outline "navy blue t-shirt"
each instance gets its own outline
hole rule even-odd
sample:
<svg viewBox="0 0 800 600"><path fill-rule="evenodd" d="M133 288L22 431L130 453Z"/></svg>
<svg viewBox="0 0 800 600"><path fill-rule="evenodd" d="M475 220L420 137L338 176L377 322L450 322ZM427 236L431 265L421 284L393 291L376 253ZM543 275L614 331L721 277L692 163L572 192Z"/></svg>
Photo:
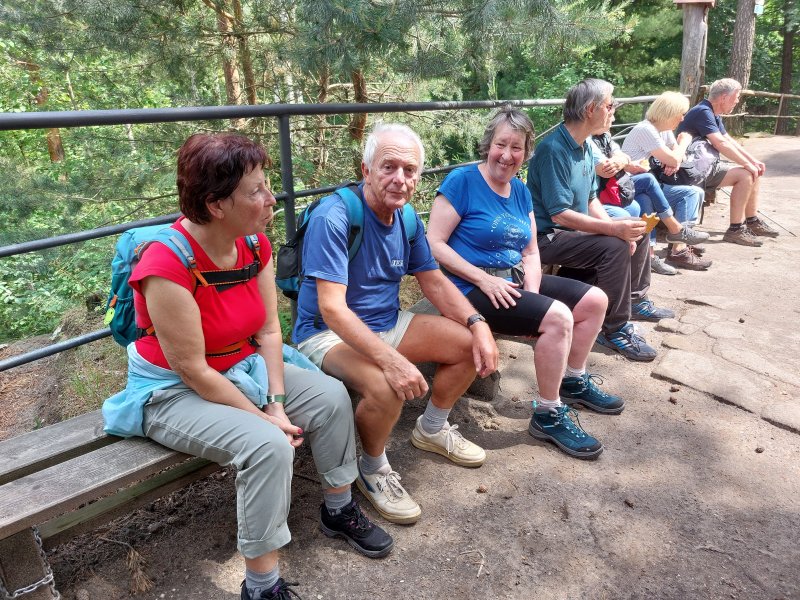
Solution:
<svg viewBox="0 0 800 600"><path fill-rule="evenodd" d="M341 201L325 201L311 214L303 245L303 262L304 276L299 292L296 322L293 333L293 340L298 343L329 328L319 316L316 278L347 285L346 301L349 308L374 332L388 331L396 324L399 307L399 285L404 275L438 268L429 248L422 223L417 215L417 228L413 244L407 239L400 208L395 211L392 226L381 223L372 210L362 199L364 211L364 231L361 245L353 260L348 263L348 250L347 245L349 226L345 204Z"/></svg>
<svg viewBox="0 0 800 600"><path fill-rule="evenodd" d="M678 125L677 132L679 134L685 131L689 133L692 137L706 137L710 134L714 133L727 134L726 130L722 122L721 116L714 114L713 107L709 101L704 99L686 113L682 122Z"/></svg>

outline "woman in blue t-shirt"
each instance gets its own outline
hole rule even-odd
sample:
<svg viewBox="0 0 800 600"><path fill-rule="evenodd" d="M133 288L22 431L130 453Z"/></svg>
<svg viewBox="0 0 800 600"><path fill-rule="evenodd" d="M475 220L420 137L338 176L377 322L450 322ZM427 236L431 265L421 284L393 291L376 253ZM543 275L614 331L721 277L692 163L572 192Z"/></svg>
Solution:
<svg viewBox="0 0 800 600"><path fill-rule="evenodd" d="M607 297L600 289L574 280L542 274L531 195L527 187L516 176L522 164L530 157L534 140L533 124L521 110L508 106L500 109L490 121L479 144L482 163L456 169L447 176L440 186L431 211L427 235L434 256L449 277L483 315L495 333L525 337L537 337L534 365L540 394L534 398L534 410L529 429L530 435L554 443L567 454L581 458L596 458L602 451L602 444L584 431L572 418L570 408L561 402L561 397L569 404L579 404L603 414L620 414L624 407L623 399L602 392L595 384L601 379L586 372L587 358L599 331L607 308Z"/></svg>

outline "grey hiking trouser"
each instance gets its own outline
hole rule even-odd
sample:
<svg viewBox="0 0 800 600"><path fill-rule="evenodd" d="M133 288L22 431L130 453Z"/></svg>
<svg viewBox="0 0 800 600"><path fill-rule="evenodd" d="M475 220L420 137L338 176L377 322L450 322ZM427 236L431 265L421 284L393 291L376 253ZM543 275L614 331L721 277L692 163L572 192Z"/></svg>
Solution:
<svg viewBox="0 0 800 600"><path fill-rule="evenodd" d="M290 507L294 452L285 435L278 427L255 415L239 409L205 400L185 385L181 384L156 392L145 407L143 428L146 435L158 443L181 452L208 459L223 466L234 465L238 471L236 479L238 534L238 549L247 558L255 558L285 545L292 539L286 522ZM303 437L310 446L323 489L351 484L357 476L352 403L343 383L322 373L309 371L285 364L285 410L291 422L303 430Z"/></svg>
<svg viewBox="0 0 800 600"><path fill-rule="evenodd" d="M631 302L637 302L645 298L650 286L650 260L648 235L638 241L635 253L631 256L628 243L616 237L562 230L558 230L550 234L540 234L537 241L540 253L540 259L543 264L554 264L579 269L595 270L595 276L587 283L597 286L605 292L608 298L608 307L602 327L603 332L617 331L631 319Z"/></svg>

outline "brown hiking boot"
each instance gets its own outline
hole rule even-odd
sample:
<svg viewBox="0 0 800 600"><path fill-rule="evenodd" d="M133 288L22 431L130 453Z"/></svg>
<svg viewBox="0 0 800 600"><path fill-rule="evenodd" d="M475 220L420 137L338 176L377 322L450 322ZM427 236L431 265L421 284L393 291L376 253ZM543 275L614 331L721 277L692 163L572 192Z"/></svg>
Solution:
<svg viewBox="0 0 800 600"><path fill-rule="evenodd" d="M689 248L685 248L679 252L671 253L666 257L666 262L671 265L680 268L699 271L708 269L713 264L711 260L702 258L694 253Z"/></svg>
<svg viewBox="0 0 800 600"><path fill-rule="evenodd" d="M743 225L740 228L734 231L728 229L723 236L724 241L745 246L759 247L763 245L762 241L757 239L755 235L751 233L747 226Z"/></svg>
<svg viewBox="0 0 800 600"><path fill-rule="evenodd" d="M778 236L779 232L760 219L753 222L747 222L746 225L750 232L756 236L771 237L773 238Z"/></svg>

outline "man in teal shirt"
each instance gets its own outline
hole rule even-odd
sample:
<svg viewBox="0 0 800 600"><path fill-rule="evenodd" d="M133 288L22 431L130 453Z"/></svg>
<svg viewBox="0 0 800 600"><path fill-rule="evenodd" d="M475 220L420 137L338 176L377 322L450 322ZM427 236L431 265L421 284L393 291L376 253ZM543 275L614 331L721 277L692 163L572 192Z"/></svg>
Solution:
<svg viewBox="0 0 800 600"><path fill-rule="evenodd" d="M611 220L598 200L591 144L586 141L592 134L607 130L611 123L616 106L612 95L614 87L608 82L597 79L586 79L575 85L568 93L564 108L564 121L538 147L529 163L528 186L532 194L542 264L560 264L564 272L576 270L605 292L609 300L608 310L597 342L632 360L652 361L657 353L634 329L631 318L652 321L675 316L670 310L655 307L646 295L650 284L650 256L644 221L637 219Z"/></svg>

